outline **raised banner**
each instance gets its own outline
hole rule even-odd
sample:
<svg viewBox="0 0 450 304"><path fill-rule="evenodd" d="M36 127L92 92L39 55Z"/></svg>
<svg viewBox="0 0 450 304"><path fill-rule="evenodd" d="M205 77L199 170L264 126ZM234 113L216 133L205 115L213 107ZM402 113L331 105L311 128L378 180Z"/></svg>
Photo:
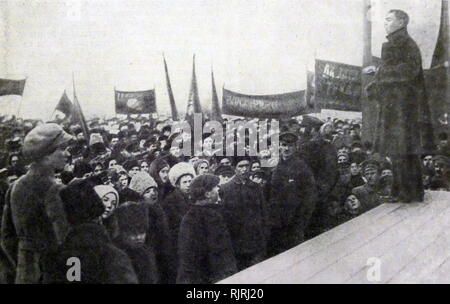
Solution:
<svg viewBox="0 0 450 304"><path fill-rule="evenodd" d="M26 81L25 79L21 80L1 79L0 80L0 96L11 95L18 95L22 96L24 89Z"/></svg>
<svg viewBox="0 0 450 304"><path fill-rule="evenodd" d="M259 118L277 118L297 116L307 113L307 109L305 97L305 91L299 91L288 93L273 95L248 95L237 93L223 88L223 97L222 110L223 114Z"/></svg>
<svg viewBox="0 0 450 304"><path fill-rule="evenodd" d="M357 66L322 60L316 60L315 67L315 104L321 109L330 109L348 111L361 111L361 103L360 99L361 95L361 72L362 68Z"/></svg>
<svg viewBox="0 0 450 304"><path fill-rule="evenodd" d="M154 88L153 90L139 91L119 91L115 90L115 98L116 114L141 114L156 113L156 101Z"/></svg>

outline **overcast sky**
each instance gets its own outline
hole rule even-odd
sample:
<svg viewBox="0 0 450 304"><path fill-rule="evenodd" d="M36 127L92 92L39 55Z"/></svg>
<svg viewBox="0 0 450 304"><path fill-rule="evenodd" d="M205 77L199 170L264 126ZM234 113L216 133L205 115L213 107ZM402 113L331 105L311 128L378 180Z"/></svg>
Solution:
<svg viewBox="0 0 450 304"><path fill-rule="evenodd" d="M119 90L135 90L156 89L158 112L170 114L162 57L164 51L179 112L185 111L192 71L192 54L196 54L197 76L201 103L209 107L211 96L211 82L210 73L213 66L219 98L223 84L228 89L250 94L273 94L305 89L306 67L313 67L313 57L357 65L362 63L362 0L220 0L178 0L138 1L128 0L65 1L1 0L0 51L1 78L27 78L21 110L21 116L48 119L65 88L72 99L72 71L74 75L77 93L85 114L114 115L114 86ZM391 8L404 8L411 16L410 32L421 48L425 67L429 66L438 31L441 0L376 0L372 11L373 27L373 53L379 56L380 48L385 36L382 24L384 13ZM0 97L0 107L15 113L21 96Z"/></svg>

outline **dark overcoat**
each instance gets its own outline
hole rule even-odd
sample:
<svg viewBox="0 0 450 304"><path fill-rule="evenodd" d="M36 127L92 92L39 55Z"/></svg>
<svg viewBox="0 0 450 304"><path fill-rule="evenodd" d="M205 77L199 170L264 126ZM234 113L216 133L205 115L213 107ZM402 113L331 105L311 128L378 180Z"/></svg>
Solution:
<svg viewBox="0 0 450 304"><path fill-rule="evenodd" d="M213 283L232 275L237 272L237 267L230 236L226 225L218 209L220 205L193 205L183 219L180 229L180 234L178 246L179 266L177 279L177 283L188 284L202 284Z"/></svg>
<svg viewBox="0 0 450 304"><path fill-rule="evenodd" d="M417 155L423 152L421 148L432 149L433 145L433 134L430 116L430 110L426 94L421 54L417 45L407 32L405 27L387 36L388 42L383 43L381 63L372 82L366 88L369 100L378 104L378 111L374 144L374 150L383 155Z"/></svg>

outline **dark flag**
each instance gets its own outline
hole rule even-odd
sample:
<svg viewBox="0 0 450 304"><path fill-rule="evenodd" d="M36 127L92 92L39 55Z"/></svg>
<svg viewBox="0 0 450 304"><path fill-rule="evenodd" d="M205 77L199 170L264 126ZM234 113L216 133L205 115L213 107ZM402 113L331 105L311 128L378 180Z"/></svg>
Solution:
<svg viewBox="0 0 450 304"><path fill-rule="evenodd" d="M71 117L71 123L76 124L80 124L81 127L85 138L88 143L90 138L89 131L85 118L80 105L77 98L75 88L75 84L73 84L73 90L74 98L73 109Z"/></svg>
<svg viewBox="0 0 450 304"><path fill-rule="evenodd" d="M175 101L174 98L171 86L167 64L165 59L163 55L165 73L166 77L166 81L169 98L171 108L172 118L173 121L177 121L178 119L178 114Z"/></svg>
<svg viewBox="0 0 450 304"><path fill-rule="evenodd" d="M156 105L155 90L135 91L115 91L115 98L116 114L143 114L156 113Z"/></svg>
<svg viewBox="0 0 450 304"><path fill-rule="evenodd" d="M0 96L11 95L18 95L22 96L24 89L26 81L26 79L20 80L0 79Z"/></svg>
<svg viewBox="0 0 450 304"><path fill-rule="evenodd" d="M57 105L55 108L55 110L57 110L63 113L64 113L66 118L70 116L72 114L73 110L73 105L66 93L66 91L65 90Z"/></svg>
<svg viewBox="0 0 450 304"><path fill-rule="evenodd" d="M194 123L194 113L202 113L202 111L199 97L198 93L198 89L195 70L195 54L193 57L193 71L190 90L186 112L185 119L190 124L192 129L193 129Z"/></svg>
<svg viewBox="0 0 450 304"><path fill-rule="evenodd" d="M315 104L321 109L330 109L346 111L361 111L361 94L362 90L361 73L361 67L340 63L322 60L316 60L315 69Z"/></svg>
<svg viewBox="0 0 450 304"><path fill-rule="evenodd" d="M305 95L307 107L313 111L314 111L315 107L315 77L314 72L310 71L307 71L307 83Z"/></svg>
<svg viewBox="0 0 450 304"><path fill-rule="evenodd" d="M291 117L309 113L307 108L305 94L305 90L281 94L271 95L247 95L227 90L223 87L223 96L222 109L224 114L238 116L264 118L271 118L278 119Z"/></svg>
<svg viewBox="0 0 450 304"><path fill-rule="evenodd" d="M223 121L217 93L215 83L213 71L211 71L212 85L212 94L211 119L215 121L221 122Z"/></svg>

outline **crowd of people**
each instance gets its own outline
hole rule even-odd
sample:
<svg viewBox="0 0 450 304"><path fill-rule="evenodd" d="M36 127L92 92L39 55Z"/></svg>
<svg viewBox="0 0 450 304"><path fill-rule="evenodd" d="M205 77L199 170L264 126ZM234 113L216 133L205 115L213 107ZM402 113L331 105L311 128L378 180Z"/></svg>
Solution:
<svg viewBox="0 0 450 304"><path fill-rule="evenodd" d="M324 122L306 115L281 121L278 133L280 146L270 145L255 156L221 155L210 153L184 155L180 139L193 136L172 127L173 122L140 117L93 119L88 122L88 130L65 122L51 123L2 117L0 121L1 135L0 217L1 222L0 279L2 283L96 283L213 283L293 247L383 203L397 202L392 195L393 172L389 157L376 154L370 143L361 141L361 120L329 118ZM435 151L423 151L423 183L426 189L450 191L450 145L446 134L442 133ZM80 279L70 279L68 259L78 258L81 274ZM201 138L200 146L216 147L212 133L207 133ZM273 167L262 166L263 162L273 155L274 149L279 149L279 159ZM247 136L244 144L251 144Z"/></svg>

